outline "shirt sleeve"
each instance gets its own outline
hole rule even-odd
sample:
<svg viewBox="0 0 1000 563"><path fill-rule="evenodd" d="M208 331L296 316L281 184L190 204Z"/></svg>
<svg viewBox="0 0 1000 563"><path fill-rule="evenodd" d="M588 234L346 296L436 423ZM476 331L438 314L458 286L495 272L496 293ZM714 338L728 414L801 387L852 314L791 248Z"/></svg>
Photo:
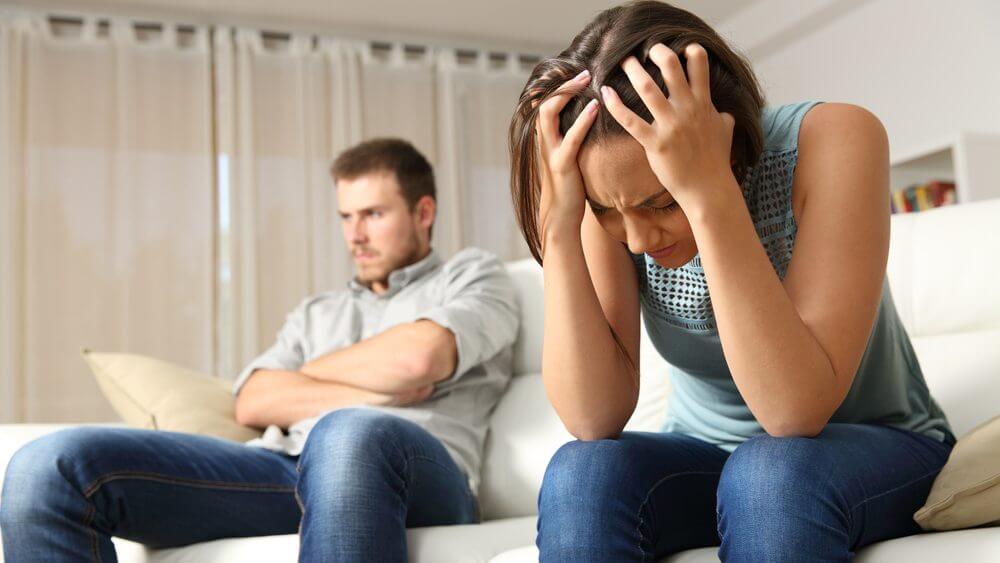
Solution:
<svg viewBox="0 0 1000 563"><path fill-rule="evenodd" d="M264 369L290 371L297 371L305 362L303 345L306 310L309 299L306 299L287 315L285 323L277 334L276 342L268 349L248 364L238 376L233 387L233 395L237 394L252 374L259 369Z"/></svg>
<svg viewBox="0 0 1000 563"><path fill-rule="evenodd" d="M514 285L503 265L496 256L483 250L471 248L457 253L445 266L445 295L441 304L421 314L418 318L428 319L450 330L455 336L458 353L458 360L455 372L447 382L456 380L472 368L489 360L513 344L516 338L519 324L519 306Z"/></svg>

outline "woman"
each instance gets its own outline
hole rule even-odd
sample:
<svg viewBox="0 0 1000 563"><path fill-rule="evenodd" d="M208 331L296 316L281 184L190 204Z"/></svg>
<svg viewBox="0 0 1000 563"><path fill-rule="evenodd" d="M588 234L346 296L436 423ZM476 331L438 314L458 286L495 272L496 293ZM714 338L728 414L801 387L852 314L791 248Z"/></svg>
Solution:
<svg viewBox="0 0 1000 563"><path fill-rule="evenodd" d="M542 369L546 392L565 426L578 440L564 445L549 463L540 493L538 546L543 561L644 561L693 547L719 545L723 561L844 561L865 544L920 531L912 519L955 442L943 413L930 396L885 281L889 235L888 152L885 130L873 115L853 105L804 103L767 109L752 70L712 29L692 14L658 2L638 2L606 10L590 23L559 56L540 62L527 83L511 125L512 189L520 226L536 259L543 263L546 299ZM621 432L637 402L640 310L656 350L671 364L672 391L667 424L660 433Z"/></svg>

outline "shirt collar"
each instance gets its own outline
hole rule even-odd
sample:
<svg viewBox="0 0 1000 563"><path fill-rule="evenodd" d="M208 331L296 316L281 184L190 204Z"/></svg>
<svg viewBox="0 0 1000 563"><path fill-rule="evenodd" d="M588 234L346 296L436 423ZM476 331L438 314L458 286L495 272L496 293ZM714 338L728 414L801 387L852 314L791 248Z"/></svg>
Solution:
<svg viewBox="0 0 1000 563"><path fill-rule="evenodd" d="M388 290L383 294L376 297L387 297L392 295L436 268L441 264L440 258L432 248L426 257L414 263L391 272L388 277ZM348 283L349 289L356 294L367 292L375 295L369 288L358 282L356 278L352 278Z"/></svg>

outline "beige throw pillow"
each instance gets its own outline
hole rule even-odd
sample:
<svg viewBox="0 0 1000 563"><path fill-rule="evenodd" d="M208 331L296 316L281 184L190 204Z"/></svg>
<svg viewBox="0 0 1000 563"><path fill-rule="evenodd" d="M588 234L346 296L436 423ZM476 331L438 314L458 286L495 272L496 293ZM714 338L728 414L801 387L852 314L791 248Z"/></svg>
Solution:
<svg viewBox="0 0 1000 563"><path fill-rule="evenodd" d="M127 424L141 428L210 435L242 442L259 437L260 431L237 424L234 415L234 397L231 392L232 382L203 374L158 359L132 354L96 353L86 349L81 352L93 372L104 394L114 408Z"/></svg>
<svg viewBox="0 0 1000 563"><path fill-rule="evenodd" d="M972 430L957 442L947 462L935 480L925 505L914 514L914 519L925 530L951 530L1000 523L1000 415Z"/></svg>

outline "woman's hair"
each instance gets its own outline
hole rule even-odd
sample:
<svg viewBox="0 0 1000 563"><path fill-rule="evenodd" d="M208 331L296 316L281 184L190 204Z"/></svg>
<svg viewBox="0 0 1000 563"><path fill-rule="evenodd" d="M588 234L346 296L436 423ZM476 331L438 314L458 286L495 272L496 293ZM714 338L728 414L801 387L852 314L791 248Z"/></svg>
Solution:
<svg viewBox="0 0 1000 563"><path fill-rule="evenodd" d="M702 20L689 12L661 2L644 0L632 2L605 10L586 26L559 55L541 61L533 70L522 92L509 129L509 148L511 155L511 188L516 217L533 257L541 264L538 216L540 195L535 128L539 105L553 95L560 86L586 69L591 73L590 84L579 88L559 115L559 132L564 135L591 99L600 99L599 90L603 84L612 87L627 107L648 122L653 122L651 115L619 64L630 55L634 55L664 93L668 93L659 69L648 57L649 48L661 42L677 54L686 71L685 47L694 41L704 47L708 54L711 97L716 110L732 114L735 120L732 145L733 173L740 184L759 156L764 144L759 114L765 102L758 83L747 61L728 46L724 40ZM600 111L583 144L629 135L607 111Z"/></svg>

